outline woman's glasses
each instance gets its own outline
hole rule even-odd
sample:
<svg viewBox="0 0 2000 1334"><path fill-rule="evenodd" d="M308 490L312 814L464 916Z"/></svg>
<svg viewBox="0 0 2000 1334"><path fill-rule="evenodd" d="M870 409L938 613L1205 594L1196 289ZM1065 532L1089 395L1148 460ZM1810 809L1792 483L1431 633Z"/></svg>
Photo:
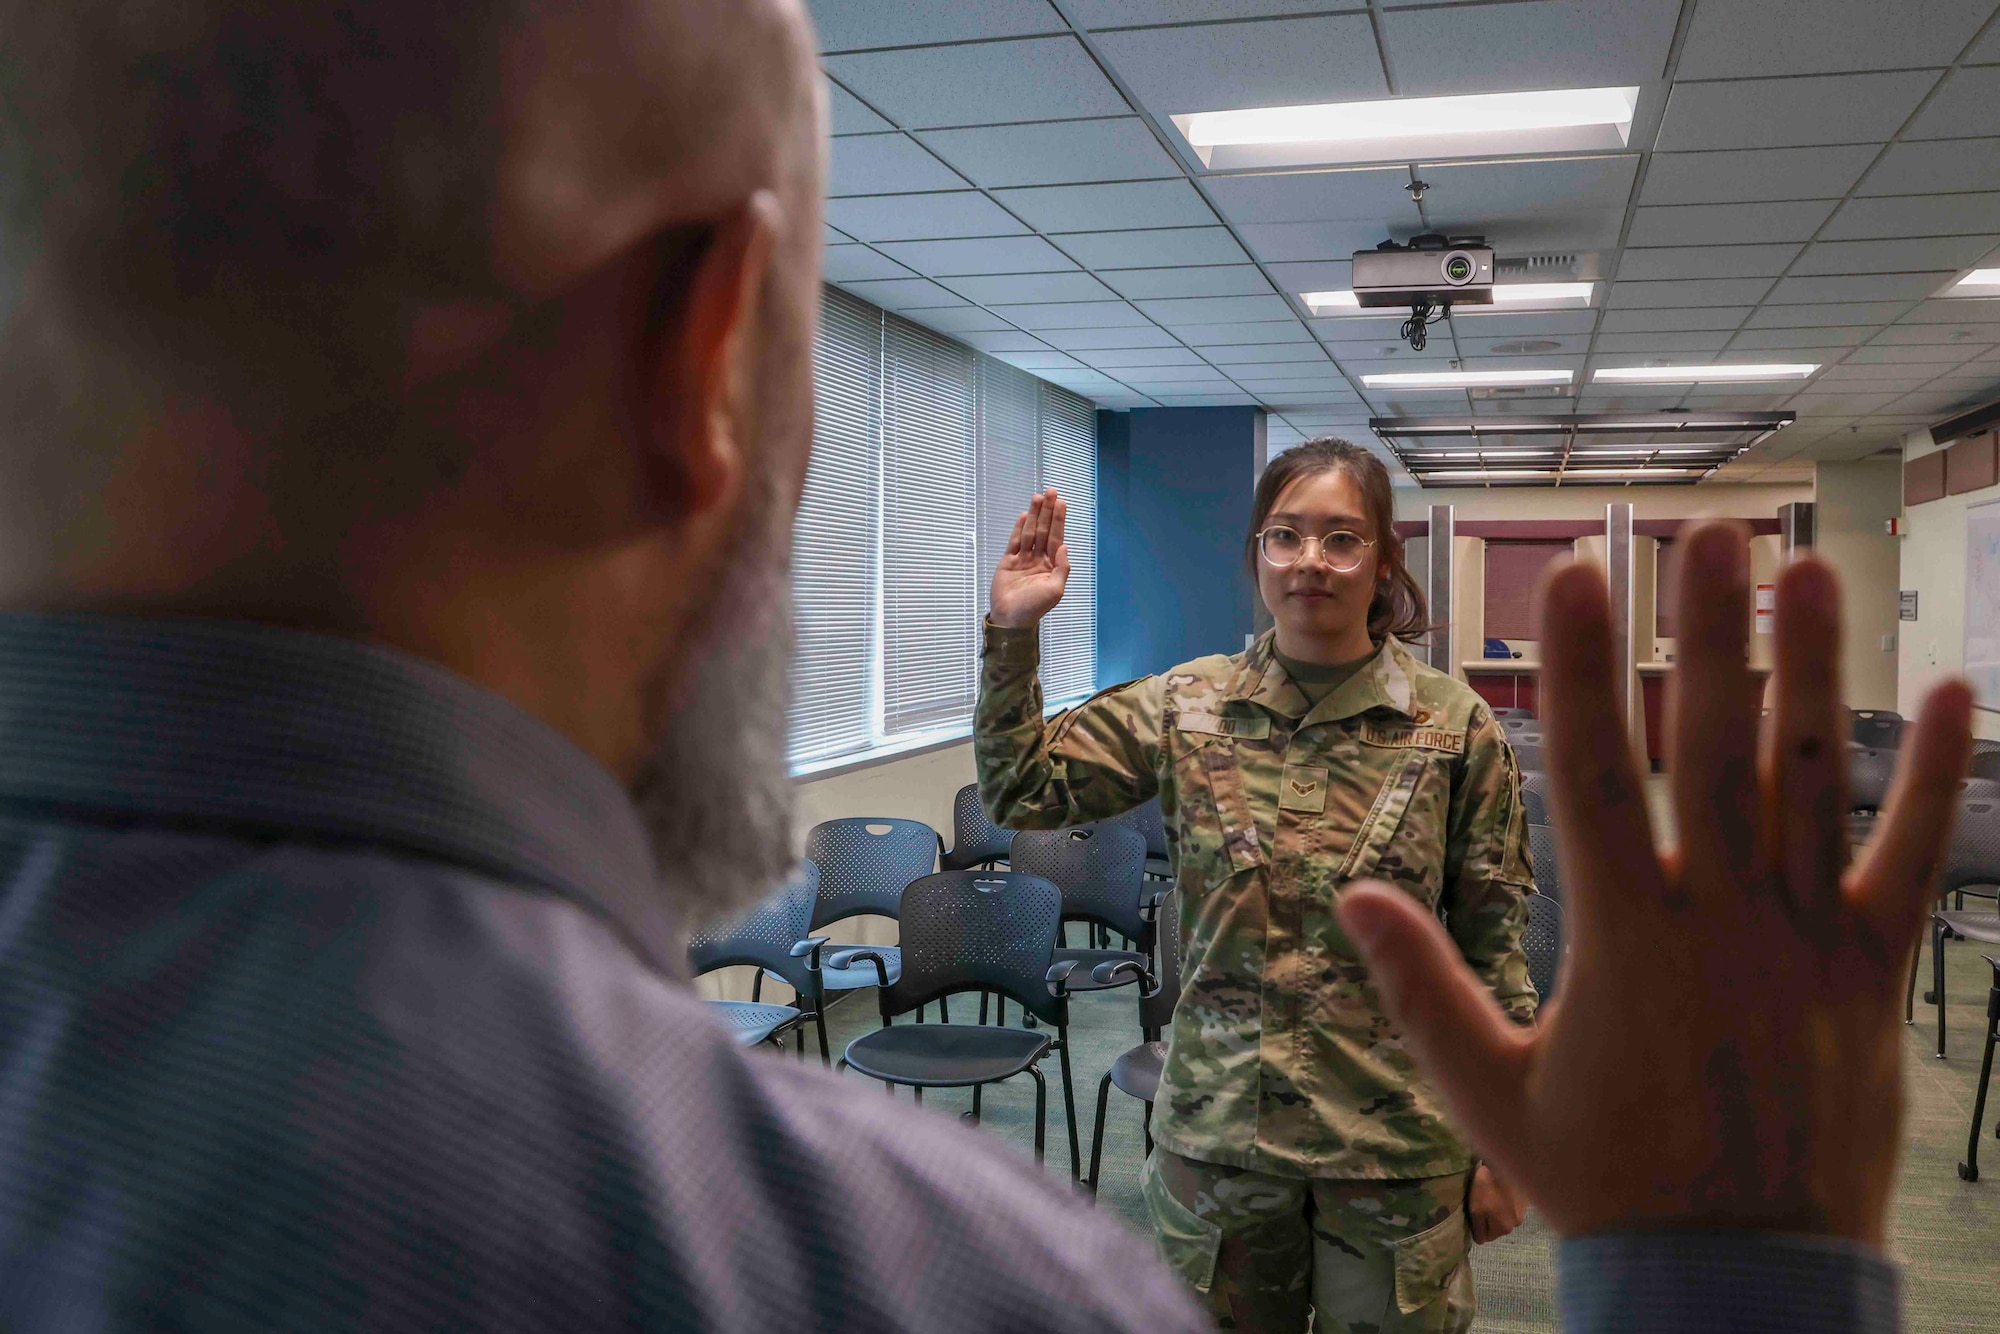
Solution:
<svg viewBox="0 0 2000 1334"><path fill-rule="evenodd" d="M1303 559L1309 546L1318 545L1323 562L1333 571L1342 573L1351 572L1362 564L1373 541L1346 530L1338 530L1319 537L1304 535L1289 527L1274 524L1258 533L1259 548L1264 560L1275 568L1288 568Z"/></svg>

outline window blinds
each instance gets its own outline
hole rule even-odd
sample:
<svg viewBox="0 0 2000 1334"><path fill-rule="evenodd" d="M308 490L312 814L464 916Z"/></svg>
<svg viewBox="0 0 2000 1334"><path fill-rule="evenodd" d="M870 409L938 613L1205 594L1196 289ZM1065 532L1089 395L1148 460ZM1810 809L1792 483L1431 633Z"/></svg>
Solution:
<svg viewBox="0 0 2000 1334"><path fill-rule="evenodd" d="M1005 551L1016 519L1041 487L1041 381L1028 373L989 358L980 359L980 414L977 513L978 568L977 589L981 617L988 611L992 575Z"/></svg>
<svg viewBox="0 0 2000 1334"><path fill-rule="evenodd" d="M1095 689L1096 661L1096 412L1088 401L1057 386L1041 382L1041 448L1042 484L1055 487L1066 502L1066 535L1071 571L1064 599L1044 621L1041 630L1041 678L1046 699L1063 700L1085 696Z"/></svg>

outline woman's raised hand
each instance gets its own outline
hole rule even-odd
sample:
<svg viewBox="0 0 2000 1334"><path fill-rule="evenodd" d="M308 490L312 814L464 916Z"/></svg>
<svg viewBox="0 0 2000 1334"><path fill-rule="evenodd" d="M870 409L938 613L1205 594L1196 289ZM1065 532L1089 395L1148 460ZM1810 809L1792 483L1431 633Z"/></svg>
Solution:
<svg viewBox="0 0 2000 1334"><path fill-rule="evenodd" d="M1012 628L1032 627L1061 601L1071 568L1064 540L1065 503L1052 488L1034 497L1028 509L1016 519L1006 551L996 567L990 591L990 620L997 626Z"/></svg>

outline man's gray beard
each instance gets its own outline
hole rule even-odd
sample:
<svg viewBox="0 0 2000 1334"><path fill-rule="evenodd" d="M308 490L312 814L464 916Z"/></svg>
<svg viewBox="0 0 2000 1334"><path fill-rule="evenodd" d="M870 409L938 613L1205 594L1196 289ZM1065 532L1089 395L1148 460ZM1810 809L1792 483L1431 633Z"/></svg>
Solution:
<svg viewBox="0 0 2000 1334"><path fill-rule="evenodd" d="M773 893L794 859L794 794L787 757L793 618L781 517L775 495L758 496L672 678L658 688L671 692L660 713L667 720L659 744L634 783L635 799L650 832L663 879L688 930L743 908Z"/></svg>

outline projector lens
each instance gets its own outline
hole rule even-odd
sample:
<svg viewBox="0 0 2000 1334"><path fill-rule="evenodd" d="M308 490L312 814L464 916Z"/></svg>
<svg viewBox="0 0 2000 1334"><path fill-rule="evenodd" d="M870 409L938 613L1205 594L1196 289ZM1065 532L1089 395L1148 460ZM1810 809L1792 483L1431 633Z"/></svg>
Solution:
<svg viewBox="0 0 2000 1334"><path fill-rule="evenodd" d="M1464 285L1474 277L1475 265L1471 257L1463 253L1454 253L1444 258L1443 271L1446 281L1453 285Z"/></svg>

